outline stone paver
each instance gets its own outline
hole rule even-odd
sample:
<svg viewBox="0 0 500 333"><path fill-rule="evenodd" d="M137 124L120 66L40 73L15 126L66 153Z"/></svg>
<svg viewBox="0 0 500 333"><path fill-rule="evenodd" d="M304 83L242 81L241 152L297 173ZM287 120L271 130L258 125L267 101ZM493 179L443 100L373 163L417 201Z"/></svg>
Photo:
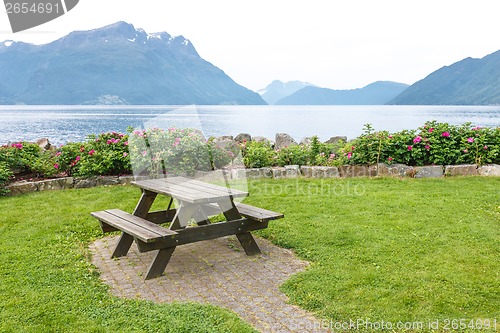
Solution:
<svg viewBox="0 0 500 333"><path fill-rule="evenodd" d="M291 251L274 246L268 240L256 239L263 253L256 256L247 256L234 236L184 245L177 247L162 277L144 281L142 276L146 271L155 253L140 253L134 244L126 257L110 259L114 246L118 240L116 236L102 238L91 244L90 249L93 254L93 264L97 266L101 273L101 279L109 285L113 294L120 297L145 299L156 302L188 302L209 303L232 310L262 333L295 332L330 332L321 328L321 321L299 307L289 304L287 296L279 291L279 286L292 275L307 268L307 262L297 259Z"/></svg>

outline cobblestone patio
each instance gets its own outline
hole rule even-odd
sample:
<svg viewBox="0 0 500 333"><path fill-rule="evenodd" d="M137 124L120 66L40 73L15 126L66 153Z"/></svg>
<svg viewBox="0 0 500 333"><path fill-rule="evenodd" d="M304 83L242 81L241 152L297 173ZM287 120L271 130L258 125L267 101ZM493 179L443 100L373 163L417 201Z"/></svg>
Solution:
<svg viewBox="0 0 500 333"><path fill-rule="evenodd" d="M298 260L291 251L274 246L268 241L260 238L256 239L262 251L261 255L251 257L246 255L234 236L184 245L177 247L162 277L144 281L142 276L153 258L154 252L140 253L134 243L127 256L117 259L110 259L115 243L119 240L116 236L99 239L90 246L93 257L93 262L101 272L101 279L110 286L113 294L120 297L145 299L156 302L188 302L209 303L232 310L262 333L301 332L328 332L319 328L321 321L299 307L287 303L288 298L279 291L279 286L292 275L307 268L307 262Z"/></svg>

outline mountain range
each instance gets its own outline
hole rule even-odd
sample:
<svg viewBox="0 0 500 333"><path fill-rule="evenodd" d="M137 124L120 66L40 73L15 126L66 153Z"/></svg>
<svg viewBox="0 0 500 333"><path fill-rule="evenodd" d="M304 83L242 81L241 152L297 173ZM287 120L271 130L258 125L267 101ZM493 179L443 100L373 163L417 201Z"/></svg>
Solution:
<svg viewBox="0 0 500 333"><path fill-rule="evenodd" d="M377 81L362 88L347 90L336 90L309 85L275 102L278 105L383 105L398 95L408 87L406 84L388 81Z"/></svg>
<svg viewBox="0 0 500 333"><path fill-rule="evenodd" d="M479 59L467 58L448 66L445 66L437 70L421 80L412 85L398 96L391 100L388 104L425 105L500 105L500 50Z"/></svg>
<svg viewBox="0 0 500 333"><path fill-rule="evenodd" d="M392 81L377 81L362 88L346 90L336 90L318 87L306 82L296 81L282 82L277 80L256 93L238 84L216 66L201 58L190 41L182 36L173 37L166 32L148 33L125 22L118 22L108 26L87 31L76 31L48 44L39 45L10 41L0 42L0 104L52 104L73 105L78 104L187 105L247 104L254 105L270 104L289 105L366 104L467 105L500 105L500 50L480 59L467 58L448 66L443 67L410 86Z"/></svg>
<svg viewBox="0 0 500 333"><path fill-rule="evenodd" d="M274 80L265 88L257 91L268 104L274 104L281 99L290 95L303 88L311 85L310 83L299 81L293 81L283 82L279 80Z"/></svg>
<svg viewBox="0 0 500 333"><path fill-rule="evenodd" d="M220 69L201 58L190 41L181 36L173 37L166 32L149 33L123 21L105 27L88 31L77 31L48 44L36 45L20 42L7 41L0 43L0 104L133 104L137 105L152 104L266 104L260 95L236 83Z"/></svg>

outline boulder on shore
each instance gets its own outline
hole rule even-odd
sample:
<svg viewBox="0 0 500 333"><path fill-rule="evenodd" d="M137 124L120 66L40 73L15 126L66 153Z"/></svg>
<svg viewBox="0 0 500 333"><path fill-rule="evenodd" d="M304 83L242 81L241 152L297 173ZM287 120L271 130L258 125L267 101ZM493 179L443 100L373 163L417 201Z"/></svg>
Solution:
<svg viewBox="0 0 500 333"><path fill-rule="evenodd" d="M294 145L298 145L296 141L289 134L285 133L277 133L275 139L275 144L274 149L277 150L290 146Z"/></svg>

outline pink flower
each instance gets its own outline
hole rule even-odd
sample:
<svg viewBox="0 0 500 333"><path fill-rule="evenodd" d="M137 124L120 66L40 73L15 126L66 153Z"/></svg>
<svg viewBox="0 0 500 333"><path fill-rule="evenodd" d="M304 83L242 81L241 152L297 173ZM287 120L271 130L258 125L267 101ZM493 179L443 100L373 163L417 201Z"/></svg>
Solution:
<svg viewBox="0 0 500 333"><path fill-rule="evenodd" d="M83 146L81 146L79 150L81 151L79 152L84 152L85 151L85 147Z"/></svg>
<svg viewBox="0 0 500 333"><path fill-rule="evenodd" d="M389 135L388 138L391 139L394 137L391 135Z"/></svg>
<svg viewBox="0 0 500 333"><path fill-rule="evenodd" d="M21 143L16 143L11 145L13 146L11 147L14 147L18 149L23 149L23 144Z"/></svg>
<svg viewBox="0 0 500 333"><path fill-rule="evenodd" d="M414 143L418 143L422 141L422 138L419 136L418 136L414 138L413 141Z"/></svg>
<svg viewBox="0 0 500 333"><path fill-rule="evenodd" d="M123 154L124 157L128 156L128 154L129 153L125 152Z"/></svg>
<svg viewBox="0 0 500 333"><path fill-rule="evenodd" d="M463 152L466 153L469 151L466 149L464 149Z"/></svg>
<svg viewBox="0 0 500 333"><path fill-rule="evenodd" d="M351 149L352 151L355 150L355 146L352 146Z"/></svg>
<svg viewBox="0 0 500 333"><path fill-rule="evenodd" d="M57 169L59 169L59 165L56 163L55 165L54 163L54 168Z"/></svg>
<svg viewBox="0 0 500 333"><path fill-rule="evenodd" d="M471 129L475 131L476 131L481 129L482 128L478 126L473 128Z"/></svg>
<svg viewBox="0 0 500 333"><path fill-rule="evenodd" d="M79 157L78 155L75 159L76 162L80 161L81 159L80 155Z"/></svg>
<svg viewBox="0 0 500 333"><path fill-rule="evenodd" d="M92 156L95 152L95 150L93 149L89 151L88 154Z"/></svg>
<svg viewBox="0 0 500 333"><path fill-rule="evenodd" d="M350 152L347 153L347 158L350 159L351 159L352 155L352 153Z"/></svg>
<svg viewBox="0 0 500 333"><path fill-rule="evenodd" d="M330 154L329 158L331 159L335 158L335 154L333 153L331 154Z"/></svg>
<svg viewBox="0 0 500 333"><path fill-rule="evenodd" d="M63 153L59 151L58 151L55 156L57 157L61 155Z"/></svg>
<svg viewBox="0 0 500 333"><path fill-rule="evenodd" d="M410 145L407 147L408 151L410 151L414 148Z"/></svg>
<svg viewBox="0 0 500 333"><path fill-rule="evenodd" d="M445 132L442 133L442 137L449 137L450 135L450 133L445 131Z"/></svg>
<svg viewBox="0 0 500 333"><path fill-rule="evenodd" d="M128 146L129 144L128 140L127 142L126 140L124 143L125 146Z"/></svg>
<svg viewBox="0 0 500 333"><path fill-rule="evenodd" d="M113 142L109 139L107 141L108 146L109 145Z"/></svg>
<svg viewBox="0 0 500 333"><path fill-rule="evenodd" d="M472 143L474 142L474 138L470 137L467 139L467 142Z"/></svg>
<svg viewBox="0 0 500 333"><path fill-rule="evenodd" d="M429 128L428 132L431 133L434 131L434 128Z"/></svg>
<svg viewBox="0 0 500 333"><path fill-rule="evenodd" d="M426 145L425 148L426 150L430 150L431 147L428 145Z"/></svg>
<svg viewBox="0 0 500 333"><path fill-rule="evenodd" d="M485 145L483 148L485 150L489 149L487 148L489 147Z"/></svg>
<svg viewBox="0 0 500 333"><path fill-rule="evenodd" d="M394 160L393 159L392 157L388 157L388 161L390 162Z"/></svg>
<svg viewBox="0 0 500 333"><path fill-rule="evenodd" d="M142 155L145 156L147 155L147 151L146 150L142 152Z"/></svg>

